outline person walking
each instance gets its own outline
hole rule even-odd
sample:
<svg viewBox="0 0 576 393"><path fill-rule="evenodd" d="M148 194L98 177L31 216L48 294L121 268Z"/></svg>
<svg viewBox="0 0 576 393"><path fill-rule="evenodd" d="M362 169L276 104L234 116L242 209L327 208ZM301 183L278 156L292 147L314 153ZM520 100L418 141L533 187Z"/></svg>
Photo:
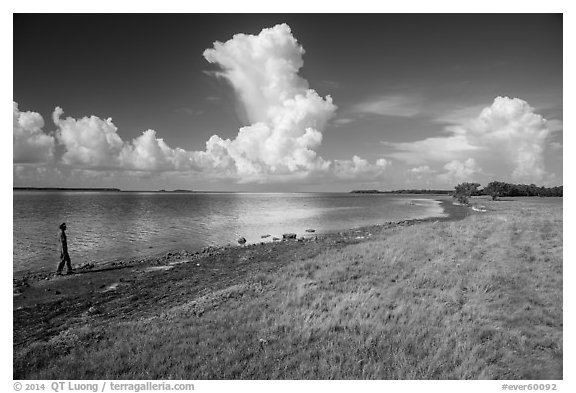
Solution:
<svg viewBox="0 0 576 393"><path fill-rule="evenodd" d="M62 223L59 227L60 231L58 236L59 244L60 257L60 261L57 268L56 275L62 275L62 270L66 264L67 274L74 274L71 264L71 260L68 252L66 232L65 234L66 227L66 223Z"/></svg>

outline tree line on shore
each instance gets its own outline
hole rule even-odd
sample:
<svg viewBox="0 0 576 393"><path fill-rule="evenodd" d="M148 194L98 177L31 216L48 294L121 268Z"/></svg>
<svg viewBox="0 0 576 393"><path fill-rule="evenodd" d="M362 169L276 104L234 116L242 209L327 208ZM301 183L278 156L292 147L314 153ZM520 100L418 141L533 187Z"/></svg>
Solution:
<svg viewBox="0 0 576 393"><path fill-rule="evenodd" d="M548 187L522 184L515 184L498 181L492 181L483 188L478 190L481 185L477 183L464 182L457 185L451 195L461 203L467 204L470 196L490 195L494 201L502 197L536 196L541 197L563 197L563 186Z"/></svg>

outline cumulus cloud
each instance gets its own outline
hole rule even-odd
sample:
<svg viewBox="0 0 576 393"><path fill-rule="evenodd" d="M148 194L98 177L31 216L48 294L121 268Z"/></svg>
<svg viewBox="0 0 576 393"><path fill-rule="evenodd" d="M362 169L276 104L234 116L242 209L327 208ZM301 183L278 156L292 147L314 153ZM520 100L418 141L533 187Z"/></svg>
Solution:
<svg viewBox="0 0 576 393"><path fill-rule="evenodd" d="M334 115L336 108L330 96L320 97L316 91L309 88L307 81L297 74L302 65L304 50L293 36L288 25L281 24L263 30L257 35L238 34L225 43L215 42L214 47L203 52L206 60L219 66L222 70L216 74L226 79L234 88L251 124L240 129L237 138L224 140L217 136L212 136L212 144L220 147L217 160L222 163L224 153L229 157L228 162L234 165L238 176L244 180L263 180L275 175L286 175L298 172L310 172L327 169L330 164L317 155L315 150L322 142L322 131L330 118Z"/></svg>
<svg viewBox="0 0 576 393"><path fill-rule="evenodd" d="M163 139L156 137L156 131L149 129L136 138L129 144L125 144L120 154L121 167L136 170L147 171L189 170L193 165L194 159L192 154L180 148L172 148L165 143Z"/></svg>
<svg viewBox="0 0 576 393"><path fill-rule="evenodd" d="M69 117L62 119L63 109L57 106L53 114L53 121L58 128L57 135L58 141L66 148L61 159L64 164L74 167L97 169L117 169L143 171L160 171L189 169L193 162L191 154L179 148L174 149L168 146L161 138L157 138L155 130L147 130L129 143L122 140L111 118L105 119L93 116L76 119Z"/></svg>
<svg viewBox="0 0 576 393"><path fill-rule="evenodd" d="M70 117L63 119L61 118L64 112L62 108L56 107L52 116L54 123L58 128L57 135L59 142L65 146L66 150L62 157L62 161L66 164L72 166L76 165L80 166L101 167L107 168L119 166L119 155L124 145L124 143L117 133L117 128L113 123L111 118L103 120L95 116L85 117L78 120Z"/></svg>
<svg viewBox="0 0 576 393"><path fill-rule="evenodd" d="M471 158L482 167L491 167L498 170L507 169L511 179L515 181L529 182L540 181L546 173L544 165L543 155L550 132L550 124L525 101L517 98L497 97L491 105L485 108L475 117L447 127L450 136L430 138L410 143L384 143L393 150L389 155L413 164L424 163L432 161L453 163L451 167L447 168L449 173L457 173L459 165L453 162L468 162L466 158ZM558 128L558 124L552 123L554 129Z"/></svg>
<svg viewBox="0 0 576 393"><path fill-rule="evenodd" d="M477 164L473 158L470 158L464 161L453 160L444 165L445 172L438 175L438 179L448 184L452 184L464 181L472 181L471 177L477 173L481 171Z"/></svg>
<svg viewBox="0 0 576 393"><path fill-rule="evenodd" d="M386 168L390 163L389 161L383 158L379 159L373 164L369 163L368 161L357 156L353 156L352 160L334 160L334 173L338 179L359 180L368 178L372 179L377 178L383 174Z"/></svg>
<svg viewBox="0 0 576 393"><path fill-rule="evenodd" d="M454 132L466 135L473 145L482 145L503 154L507 161L513 165L512 178L516 180L541 180L545 172L543 158L543 154L547 138L550 133L546 120L541 115L534 113L534 109L525 101L517 98L497 97L491 106L483 109L479 116L461 127L454 128Z"/></svg>
<svg viewBox="0 0 576 393"><path fill-rule="evenodd" d="M55 144L54 137L46 134L41 130L44 126L44 121L42 117L39 113L29 111L25 112L20 111L16 102L13 102L13 163L43 163L53 160Z"/></svg>

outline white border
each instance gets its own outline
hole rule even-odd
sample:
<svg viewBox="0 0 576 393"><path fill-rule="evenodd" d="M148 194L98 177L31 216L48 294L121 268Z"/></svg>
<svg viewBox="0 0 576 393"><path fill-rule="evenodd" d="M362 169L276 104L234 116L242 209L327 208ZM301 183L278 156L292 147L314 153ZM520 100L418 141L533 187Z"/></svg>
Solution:
<svg viewBox="0 0 576 393"><path fill-rule="evenodd" d="M208 12L245 13L249 12L300 13L346 13L379 12L394 13L401 12L440 13L471 12L494 13L564 13L564 107L569 108L564 117L564 152L564 183L567 193L565 198L564 239L573 239L573 224L574 210L572 202L572 171L576 168L572 154L574 125L572 110L575 63L574 58L574 6L575 2L555 0L538 1L516 0L485 0L477 2L427 0L383 2L373 0L359 0L343 2L326 1L294 0L284 3L265 1L243 1L221 0L204 3L168 0L149 2L102 0L88 3L76 0L52 1L32 0L2 2L1 39L3 53L11 53L2 60L2 93L13 94L13 36L12 13L63 13L78 12L163 13L172 12L183 13ZM501 391L501 386L505 381L293 381L252 382L247 381L196 381L196 391L227 391L268 392L272 389L286 391L298 391L326 390L346 392L356 389L375 392L405 390L455 392L480 392ZM574 370L574 337L575 331L573 302L576 297L571 281L574 277L573 247L568 240L565 251L564 266L564 381L557 381L559 391L576 391L575 375L568 370ZM12 342L12 320L10 316L10 322L2 324L1 386L3 391L13 391L12 370ZM1 221L9 224L3 226L1 247L4 264L11 260L12 218L12 194L5 191L2 195ZM12 184L12 171L7 162L12 155L11 144L0 144L2 164L2 178L4 185ZM3 280L1 300L3 314L11 313L11 279L6 276ZM8 110L2 112L3 128L9 128ZM518 384L529 384L537 381L509 381ZM6 99L3 108L11 107ZM7 269L11 272L11 263Z"/></svg>

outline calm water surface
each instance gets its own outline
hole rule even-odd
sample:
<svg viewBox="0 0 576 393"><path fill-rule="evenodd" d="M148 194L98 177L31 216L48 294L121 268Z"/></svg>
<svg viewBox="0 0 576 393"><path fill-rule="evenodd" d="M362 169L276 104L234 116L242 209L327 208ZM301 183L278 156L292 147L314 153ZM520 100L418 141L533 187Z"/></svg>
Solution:
<svg viewBox="0 0 576 393"><path fill-rule="evenodd" d="M90 262L98 263L129 257L136 257L160 253L176 249L197 250L210 245L236 244L236 240L242 235L250 243L265 241L260 235L280 236L287 231L303 235L306 229L311 228L321 233L392 221L443 215L443 210L432 196L414 196L319 193L259 194L243 193L136 193L13 191L13 268L14 272L29 270L53 270L58 261L57 244L58 224L66 221L70 254L73 265Z"/></svg>

